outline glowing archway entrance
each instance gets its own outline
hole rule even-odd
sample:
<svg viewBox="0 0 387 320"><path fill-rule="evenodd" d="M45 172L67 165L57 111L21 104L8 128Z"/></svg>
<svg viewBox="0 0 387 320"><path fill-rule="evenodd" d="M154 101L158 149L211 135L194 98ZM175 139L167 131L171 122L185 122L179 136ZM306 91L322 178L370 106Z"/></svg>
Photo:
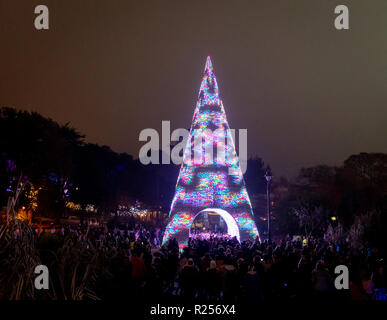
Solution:
<svg viewBox="0 0 387 320"><path fill-rule="evenodd" d="M213 212L219 215L225 221L227 228L227 233L231 238L236 237L239 242L240 242L240 235L238 226L234 218L226 211L222 209L216 208L207 208L203 210L202 210L195 215L192 220L192 222L194 221L196 217L203 213L208 212Z"/></svg>

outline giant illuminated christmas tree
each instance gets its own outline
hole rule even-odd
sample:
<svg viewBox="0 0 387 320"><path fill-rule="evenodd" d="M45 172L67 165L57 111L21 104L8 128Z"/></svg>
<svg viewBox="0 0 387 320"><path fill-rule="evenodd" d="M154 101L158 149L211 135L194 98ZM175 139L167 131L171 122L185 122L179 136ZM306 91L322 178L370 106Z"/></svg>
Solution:
<svg viewBox="0 0 387 320"><path fill-rule="evenodd" d="M181 250L187 243L191 224L199 213L209 211L217 213L225 220L228 228L228 234L236 237L240 241L260 237L254 221L252 209L235 149L232 132L230 130L223 105L219 95L217 83L210 57L208 57L206 62L204 75L202 81L190 131L184 153L183 160L177 182L175 194L170 208L170 219L164 234L163 243L172 238L177 238Z"/></svg>

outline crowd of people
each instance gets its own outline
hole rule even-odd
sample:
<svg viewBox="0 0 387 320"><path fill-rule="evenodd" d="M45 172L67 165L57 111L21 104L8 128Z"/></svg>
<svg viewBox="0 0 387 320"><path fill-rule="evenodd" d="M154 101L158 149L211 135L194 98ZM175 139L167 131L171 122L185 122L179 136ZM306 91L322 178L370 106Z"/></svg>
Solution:
<svg viewBox="0 0 387 320"><path fill-rule="evenodd" d="M96 294L102 299L130 298L138 299L178 301L228 301L235 302L278 299L330 299L381 300L386 299L387 278L385 270L385 263L379 251L375 248L355 249L345 242L332 243L322 239L311 238L287 237L275 242L261 241L257 240L240 243L235 239L213 235L206 237L195 236L189 239L187 246L180 253L177 241L173 239L161 246L162 229L136 224L107 229L101 228L92 229L63 227L58 230L36 231L38 238L42 237L47 233L55 233L60 237L66 237L69 233L81 244L93 245L100 250L114 250L113 258L108 261L109 276L96 279L95 288ZM336 276L335 269L338 265L347 266L349 271L349 289L337 290L334 284Z"/></svg>
<svg viewBox="0 0 387 320"><path fill-rule="evenodd" d="M227 239L231 240L232 238L229 234L225 233L216 232L208 231L202 231L200 232L190 232L189 236L191 239L195 239L206 240L215 238L220 239Z"/></svg>

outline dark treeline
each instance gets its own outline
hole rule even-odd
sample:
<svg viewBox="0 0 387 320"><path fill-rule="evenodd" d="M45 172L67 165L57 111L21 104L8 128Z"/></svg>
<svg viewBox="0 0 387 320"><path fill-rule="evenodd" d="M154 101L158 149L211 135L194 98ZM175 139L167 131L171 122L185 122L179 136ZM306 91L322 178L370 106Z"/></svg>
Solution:
<svg viewBox="0 0 387 320"><path fill-rule="evenodd" d="M387 228L387 155L379 153L363 153L356 155L352 155L339 167L319 166L302 169L296 180L292 183L282 180L275 184L277 200L274 210L275 220L274 226L278 233L300 234L318 236L324 236L332 241L344 240L349 241L360 249L367 247L374 247L386 250L385 232Z"/></svg>
<svg viewBox="0 0 387 320"><path fill-rule="evenodd" d="M39 198L39 213L48 216L57 215L63 212L64 202L69 200L81 204L83 208L88 204L92 204L104 211L114 210L119 203L130 203L136 200L144 201L148 205L156 205L169 206L169 202L173 194L178 171L178 167L170 165L156 166L151 165L145 166L128 154L113 152L109 147L85 142L84 137L68 124L62 125L35 112L19 111L9 108L1 108L0 113L0 166L1 204L6 205L9 193L14 191L20 176L36 187L40 187Z"/></svg>
<svg viewBox="0 0 387 320"><path fill-rule="evenodd" d="M65 202L70 201L80 204L83 210L88 204L92 204L99 208L99 213L106 213L114 211L119 204L132 204L136 199L142 202L147 206L161 208L164 212L168 211L174 192L180 166L172 165L142 165L139 160L128 154L114 152L109 147L85 142L85 137L74 129L68 124L62 125L35 112L21 111L11 108L0 108L0 207L6 205L8 197L14 192L21 177L36 189L40 188L38 198L38 213L43 216L58 218L64 215ZM246 180L252 193L264 192L265 188L263 162L258 158L249 160Z"/></svg>

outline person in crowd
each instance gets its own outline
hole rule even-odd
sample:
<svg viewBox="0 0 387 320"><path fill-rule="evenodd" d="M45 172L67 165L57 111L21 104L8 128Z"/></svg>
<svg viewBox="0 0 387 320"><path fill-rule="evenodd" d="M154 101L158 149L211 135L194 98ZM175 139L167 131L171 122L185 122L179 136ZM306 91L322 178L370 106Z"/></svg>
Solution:
<svg viewBox="0 0 387 320"><path fill-rule="evenodd" d="M325 298L328 297L328 293L332 290L333 284L333 279L327 268L326 269L324 260L319 260L316 264L316 266L312 273L312 282L314 293L317 297L321 298Z"/></svg>
<svg viewBox="0 0 387 320"><path fill-rule="evenodd" d="M187 299L187 301L193 300L194 299L197 292L198 278L198 272L197 267L196 267L192 258L189 258L187 261L180 274L179 280L182 291L182 296Z"/></svg>

